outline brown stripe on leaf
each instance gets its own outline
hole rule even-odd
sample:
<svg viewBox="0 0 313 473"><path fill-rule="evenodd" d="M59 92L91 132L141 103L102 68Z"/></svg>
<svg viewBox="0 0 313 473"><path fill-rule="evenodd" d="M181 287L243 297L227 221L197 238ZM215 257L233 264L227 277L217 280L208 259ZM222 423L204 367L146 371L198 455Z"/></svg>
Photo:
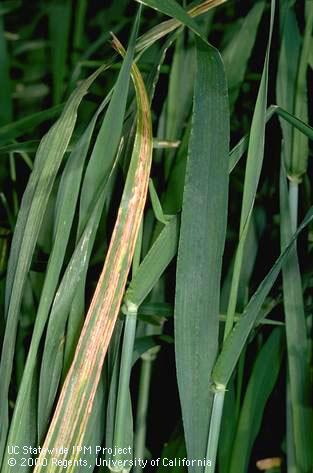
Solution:
<svg viewBox="0 0 313 473"><path fill-rule="evenodd" d="M136 91L138 108L137 117L137 130L131 163L104 267L100 277L78 342L73 361L63 386L56 409L45 441L43 446L50 449L59 445L66 445L69 449L68 453L59 454L59 458L68 459L72 456L71 445L82 445L85 432L92 408L105 357L112 335L122 300L124 292L146 199L152 154L152 131L149 101L141 75L137 67L133 65L132 76ZM121 44L114 37L114 45L118 47L119 52L123 51ZM51 465L50 472L57 471L60 467ZM39 461L34 471L40 473ZM41 460L46 456L42 452Z"/></svg>

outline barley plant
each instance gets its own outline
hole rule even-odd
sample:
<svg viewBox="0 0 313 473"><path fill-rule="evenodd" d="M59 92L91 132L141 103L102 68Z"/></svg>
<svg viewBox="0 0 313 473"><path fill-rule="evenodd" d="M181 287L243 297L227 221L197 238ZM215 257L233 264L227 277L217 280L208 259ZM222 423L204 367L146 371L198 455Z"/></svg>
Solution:
<svg viewBox="0 0 313 473"><path fill-rule="evenodd" d="M312 328L313 324L312 150L313 22L313 0L181 0L93 0L13 0L0 3L0 305L1 362L0 367L0 473L115 472L231 473L266 472L312 473L313 462Z"/></svg>

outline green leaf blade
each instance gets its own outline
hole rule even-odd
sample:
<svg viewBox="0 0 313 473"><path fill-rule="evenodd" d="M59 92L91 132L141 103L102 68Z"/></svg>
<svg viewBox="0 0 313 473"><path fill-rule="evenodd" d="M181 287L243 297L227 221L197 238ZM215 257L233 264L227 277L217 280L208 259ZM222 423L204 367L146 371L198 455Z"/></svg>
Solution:
<svg viewBox="0 0 313 473"><path fill-rule="evenodd" d="M212 398L209 391L209 380L217 352L220 281L222 259L226 229L228 189L229 117L227 89L222 62L218 52L213 48L197 40L197 67L194 100L193 120L186 174L177 267L177 277L175 303L175 336L177 373L188 456L192 458L201 458L205 457ZM200 471L194 467L190 471Z"/></svg>

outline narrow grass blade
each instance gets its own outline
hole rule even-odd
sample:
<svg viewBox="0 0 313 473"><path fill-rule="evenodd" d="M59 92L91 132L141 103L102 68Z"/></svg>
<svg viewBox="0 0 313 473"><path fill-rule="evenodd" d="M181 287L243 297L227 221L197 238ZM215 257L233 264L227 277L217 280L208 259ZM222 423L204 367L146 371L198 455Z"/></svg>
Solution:
<svg viewBox="0 0 313 473"><path fill-rule="evenodd" d="M167 15L175 18L177 27L178 27L180 23L184 25L189 27L195 34L201 37L205 41L206 41L201 30L199 28L197 24L189 14L184 10L179 3L174 0L139 0L139 2L150 7Z"/></svg>
<svg viewBox="0 0 313 473"><path fill-rule="evenodd" d="M172 0L169 3L164 0L159 3L157 0L147 1L136 0L141 3L145 4L170 16L174 16L172 20L165 21L153 28L138 39L136 50L141 51L148 48L155 42L174 30L178 28L183 24L187 26L191 25L190 21L186 16L191 18L196 17L226 2L228 0L206 0L194 7L191 7L187 12L176 2ZM192 21L192 26L197 28L196 23Z"/></svg>
<svg viewBox="0 0 313 473"><path fill-rule="evenodd" d="M275 10L275 0L272 0L271 7L270 30L262 76L259 89L250 132L244 186L241 213L240 221L239 242L236 254L230 295L227 313L227 319L225 327L224 340L231 330L233 325L233 319L236 308L240 275L243 259L243 253L254 202L262 167L264 154L265 131L267 102L268 80L269 58L274 18Z"/></svg>
<svg viewBox="0 0 313 473"><path fill-rule="evenodd" d="M128 49L114 88L108 95L112 95L111 101L102 123L88 163L82 186L79 210L79 219L77 233L77 239L80 237L91 210L98 198L99 191L107 181L113 165L115 157L120 153L122 143L121 138L129 87L131 65L133 57L136 37L136 29L134 29L129 43ZM89 261L95 237L95 233L89 242L89 248L85 262L85 270L80 282L76 290L76 294L70 311L67 331L65 351L64 372L66 374L73 357L79 334L83 323L85 311L85 287ZM100 207L96 218L99 225L103 210L104 200Z"/></svg>
<svg viewBox="0 0 313 473"><path fill-rule="evenodd" d="M228 473L231 456L232 449L236 432L237 420L234 414L236 411L235 384L233 376L228 385L224 403L221 425L219 442L218 449L218 467L220 473Z"/></svg>
<svg viewBox="0 0 313 473"><path fill-rule="evenodd" d="M241 411L237 430L232 450L232 456L230 466L229 473L247 473L252 448L261 425L264 410L268 399L276 383L281 365L283 353L283 333L281 329L277 328L271 334L259 352L255 361L247 387Z"/></svg>
<svg viewBox="0 0 313 473"><path fill-rule="evenodd" d="M64 260L65 252L67 245L76 207L81 180L83 168L88 149L97 118L105 105L105 102L99 109L97 113L84 133L69 157L62 176L59 188L56 207L56 215L54 233L54 243L49 260L45 281L41 293L32 340L24 373L17 400L15 406L14 413L10 428L9 439L14 439L14 443L21 446L31 444L24 432L28 432L28 422L25 416L28 411L28 406L30 391L30 383L34 375L34 371L37 366L36 358L38 349L58 283L60 273ZM40 438L43 427L40 423L39 430L39 436ZM48 405L45 403L45 411L49 413Z"/></svg>
<svg viewBox="0 0 313 473"><path fill-rule="evenodd" d="M187 40L182 32L176 39L175 48L169 80L169 87L166 104L165 125L165 136L167 140L176 140L181 138L181 133L184 128L184 125L190 113L192 104L192 94L195 70L195 50L194 45L189 43L185 44ZM173 162L175 150L167 150L164 154L165 179L168 178Z"/></svg>
<svg viewBox="0 0 313 473"><path fill-rule="evenodd" d="M294 113L297 117L306 122L308 121L308 102L307 79L307 71L312 37L313 19L313 3L310 1L305 1L307 15L302 48L299 59L299 64L296 85L296 89L294 107ZM290 179L297 181L301 181L304 173L306 172L309 152L307 138L297 130L294 128L293 133L292 150L291 161L288 165L287 172Z"/></svg>
<svg viewBox="0 0 313 473"><path fill-rule="evenodd" d="M246 69L256 37L259 25L264 9L264 1L256 2L242 22L241 26L237 33L230 40L227 46L222 52L222 57L224 62L229 90L230 102L233 105L237 99L240 87L244 79Z"/></svg>
<svg viewBox="0 0 313 473"><path fill-rule="evenodd" d="M99 68L92 76L82 83L78 89L72 94L60 118L42 140L36 155L35 165L24 195L21 206L12 243L8 269L6 292L6 307L7 319L6 330L2 350L0 373L2 381L0 391L0 402L2 407L0 415L1 424L0 449L0 458L2 458L8 425L8 392L11 375L18 318L24 286L43 218L56 175L60 166L75 125L78 107L89 87L103 69Z"/></svg>
<svg viewBox="0 0 313 473"><path fill-rule="evenodd" d="M276 114L286 122L294 127L311 140L313 140L313 128L309 125L301 120L290 113L285 109L277 105L272 105L267 109L265 119L266 123ZM229 169L231 173L247 149L249 142L249 135L244 135L234 148L230 151L230 156Z"/></svg>
<svg viewBox="0 0 313 473"><path fill-rule="evenodd" d="M124 451L129 446L133 446L133 431L129 385L132 365L138 356L156 344L154 342L151 346L151 337L143 337L149 339L150 344L143 344L143 349L139 350L137 342L137 354L135 347L135 337L136 331L138 306L149 293L162 274L165 269L176 253L178 240L178 222L176 217L172 217L161 232L142 262L139 267L135 267L133 262L133 278L125 295L124 300L123 311L126 315L125 328L124 332L119 377L114 424L114 435L111 439L113 443L109 446L116 446ZM125 471L131 469L126 462L130 461L133 455L117 454L115 460L120 461L124 468L110 467L113 471ZM160 206L159 211L163 212ZM156 193L154 198L157 198Z"/></svg>
<svg viewBox="0 0 313 473"><path fill-rule="evenodd" d="M79 0L77 4L76 12L75 17L75 24L73 38L73 49L72 62L74 66L78 59L80 54L83 43L84 35L84 30L87 10L88 4L87 0Z"/></svg>
<svg viewBox="0 0 313 473"><path fill-rule="evenodd" d="M114 460L121 463L112 463L109 469L115 472L126 472L130 471L131 467L129 463L133 456L132 452L133 444L133 429L132 408L129 388L132 365L132 355L134 347L137 319L137 307L128 305L128 309L126 317L122 348L118 384L115 394L117 393L114 426L114 433L111 448L117 447L121 451L116 454ZM130 445L131 451L127 450ZM125 448L127 453L125 454Z"/></svg>
<svg viewBox="0 0 313 473"><path fill-rule="evenodd" d="M173 216L163 229L140 265L125 294L125 300L130 302L138 307L142 303L154 286L168 265L175 255L177 250L179 226L178 218Z"/></svg>
<svg viewBox="0 0 313 473"><path fill-rule="evenodd" d="M103 209L104 202L107 194L106 188L114 162L115 155L120 141L128 91L130 72L136 34L135 29L124 61L107 111L104 118L88 163L82 187L80 205L80 219L77 232L79 238L92 209L93 221L93 228L88 240L83 261L83 271L72 304L70 314L63 312L63 316L58 315L58 319L51 318L49 322L41 370L39 397L38 424L41 428L40 435L45 431L57 391L63 367L63 343L64 333L67 320L69 327L67 331L64 367L66 373L71 362L79 333L83 322L85 282L92 248ZM106 149L106 159L103 163L103 149ZM111 126L115 124L113 134Z"/></svg>
<svg viewBox="0 0 313 473"><path fill-rule="evenodd" d="M311 140L313 140L313 128L309 125L294 115L291 114L287 111L280 107L275 107L274 105L276 113L287 121L300 131Z"/></svg>
<svg viewBox="0 0 313 473"><path fill-rule="evenodd" d="M0 147L0 154L9 154L10 152L14 152L19 153L21 157L23 157L22 153L29 153L33 152L35 153L37 149L40 142L39 140L29 140L31 141L19 142L21 143L15 142L15 143ZM31 168L32 170L32 166L28 166Z"/></svg>
<svg viewBox="0 0 313 473"><path fill-rule="evenodd" d="M64 90L64 85L67 69L66 65L67 61L67 48L70 28L72 4L69 0L65 0L62 2L54 2L49 5L49 31L51 47L52 65L52 69L53 87L52 91L53 99L53 104L57 105L61 101Z"/></svg>
<svg viewBox="0 0 313 473"><path fill-rule="evenodd" d="M261 307L266 297L271 289L297 238L301 231L313 220L313 208L311 208L284 250L279 257L250 300L242 316L226 339L221 352L214 367L212 378L216 386L226 387L243 348L251 331L258 319Z"/></svg>
<svg viewBox="0 0 313 473"><path fill-rule="evenodd" d="M9 124L0 127L0 143L3 144L8 142L30 131L45 121L56 117L64 109L64 104L61 104L54 107L49 108L41 112L38 112Z"/></svg>
<svg viewBox="0 0 313 473"><path fill-rule="evenodd" d="M149 193L152 206L155 218L161 223L165 226L167 224L169 220L169 216L165 215L162 208L160 201L153 183L153 179L149 179Z"/></svg>
<svg viewBox="0 0 313 473"><path fill-rule="evenodd" d="M68 313L78 284L82 276L84 269L84 263L88 249L88 243L97 228L96 221L96 217L102 201L99 197L99 201L95 207L82 236L76 247L54 299L50 315L51 325L53 329L50 328L49 334L52 338L48 349L52 351L53 357L49 358L49 353L45 355L50 361L52 366L47 368L47 373L50 377L44 392L40 391L40 397L47 393L47 398L46 411L40 417L38 423L39 439L42 440L42 433L46 431L48 421L58 385L62 366L61 362L63 353L63 335ZM37 351L40 340L40 335L44 328L43 320L39 320L35 327L33 343L31 344L24 373L23 382L14 413L9 435L8 442L16 442L20 441L22 446L25 439L30 439L28 432L27 418L24 418L24 410L27 415L27 409L31 400L31 388L29 383L33 379L37 361ZM7 460L8 451L4 459L2 472L10 471L14 471L14 467L9 466ZM59 369L57 372L56 365Z"/></svg>
<svg viewBox="0 0 313 473"><path fill-rule="evenodd" d="M187 159L188 153L188 146L190 137L191 121L190 119L188 125L186 128L179 148L175 158L167 184L167 188L165 192L162 200L163 208L166 213L174 214L180 211L182 207L183 193Z"/></svg>
<svg viewBox="0 0 313 473"><path fill-rule="evenodd" d="M311 471L313 464L313 455L310 446L313 442L313 412L311 404L312 386L310 379L309 356L306 321L304 309L303 292L296 246L294 244L283 266L282 272L283 276L283 288L284 308L286 323L286 333L288 360L288 367L290 383L290 396L296 460L299 470L305 472ZM291 237L292 226L286 179L282 168L280 180L281 246L284 247Z"/></svg>
<svg viewBox="0 0 313 473"><path fill-rule="evenodd" d="M229 120L227 88L221 58L215 49L197 40L197 66L195 82L193 119L186 173L177 266L175 306L175 336L177 373L188 455L191 459L205 457L209 424L211 401L208 382L217 352L220 280L226 228L228 189L228 166ZM192 466L190 471L197 471Z"/></svg>
<svg viewBox="0 0 313 473"><path fill-rule="evenodd" d="M130 445L131 451L125 454L116 456L113 458L109 453L105 456L109 466L109 470L117 472L122 471L129 471L129 463L133 457L132 449L133 441L133 422L132 407L129 389L127 385L125 393L125 407L123 431L123 436L125 440L126 450ZM119 379L119 363L115 363L114 370L111 380L108 404L107 409L107 415L106 436L105 443L108 448L114 448L118 445L122 444L115 442L114 432L116 427L116 412L117 403L121 401L118 397ZM123 468L119 468L117 465L119 465L118 461L122 461ZM118 462L112 464L112 460Z"/></svg>
<svg viewBox="0 0 313 473"><path fill-rule="evenodd" d="M10 77L10 70L9 57L7 49L7 43L4 32L4 20L3 15L0 14L0 68L1 72L0 79L0 102L1 106L0 111L0 125L8 123L12 120L12 115L13 111L12 104L12 95Z"/></svg>
<svg viewBox="0 0 313 473"><path fill-rule="evenodd" d="M59 458L68 459L76 459L70 447L83 444L88 414L93 405L94 397L99 380L104 359L113 330L122 298L139 228L147 192L152 150L152 133L149 100L145 91L143 81L138 71L135 67L133 71L138 103L137 130L133 153L117 218L103 270L95 293L79 340L74 359L64 384L44 445L51 447L61 442L69 446L69 453L60 454ZM61 467L51 466L51 472L60 471ZM43 471L44 467L36 466L35 472ZM50 455L43 452L41 459ZM64 418L68 419L67 423L62 422ZM118 49L120 46L115 42Z"/></svg>

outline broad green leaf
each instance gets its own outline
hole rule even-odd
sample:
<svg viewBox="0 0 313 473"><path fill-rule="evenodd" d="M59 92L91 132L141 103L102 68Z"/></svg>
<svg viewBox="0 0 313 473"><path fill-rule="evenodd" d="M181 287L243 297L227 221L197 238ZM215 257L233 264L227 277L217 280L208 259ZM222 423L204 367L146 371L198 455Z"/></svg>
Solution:
<svg viewBox="0 0 313 473"><path fill-rule="evenodd" d="M1 357L0 373L2 381L0 391L0 402L2 407L0 415L1 424L0 445L0 458L2 458L8 426L8 392L11 375L17 326L24 286L48 201L56 176L72 134L76 121L78 107L82 99L87 92L89 87L104 68L100 68L91 76L82 83L78 89L74 91L67 103L61 116L42 140L37 152L33 171L23 197L13 238L8 266L8 270L6 290L6 306L7 322Z"/></svg>
<svg viewBox="0 0 313 473"><path fill-rule="evenodd" d="M236 434L232 450L232 455L229 472L232 473L247 473L252 447L260 429L264 411L267 401L275 385L280 370L283 353L283 333L281 329L277 328L271 334L257 355L246 390L241 410Z"/></svg>
<svg viewBox="0 0 313 473"><path fill-rule="evenodd" d="M250 333L258 319L260 315L260 310L264 301L276 280L279 273L284 263L298 236L301 232L313 219L313 208L311 208L284 250L276 261L272 268L259 286L257 290L251 298L245 309L243 314L230 333L225 342L213 370L212 379L217 386L225 387L231 377L232 373Z"/></svg>
<svg viewBox="0 0 313 473"><path fill-rule="evenodd" d="M72 452L71 445L83 445L88 416L88 412L92 408L95 395L108 345L110 341L120 306L133 254L147 193L152 153L152 132L149 100L147 96L143 82L138 70L134 65L133 75L138 103L137 124L137 130L132 157L116 221L104 267L88 312L76 350L74 359L65 381L44 445L50 448L59 444L61 440L69 446L69 453L60 454L59 459L76 459L78 455ZM51 466L50 471L60 471L61 467ZM48 453L42 452L41 458L50 457ZM42 467L36 466L35 472L43 471ZM115 46L120 50L120 46L115 38ZM68 419L67 423L62 422L64 418Z"/></svg>
<svg viewBox="0 0 313 473"><path fill-rule="evenodd" d="M220 281L226 229L228 190L229 115L227 89L223 65L218 51L197 39L197 65L195 81L193 119L191 131L184 192L177 266L175 305L175 341L177 373L188 456L192 458L205 458L212 398L210 394L208 381L217 354ZM190 467L190 471L200 471L199 467Z"/></svg>

